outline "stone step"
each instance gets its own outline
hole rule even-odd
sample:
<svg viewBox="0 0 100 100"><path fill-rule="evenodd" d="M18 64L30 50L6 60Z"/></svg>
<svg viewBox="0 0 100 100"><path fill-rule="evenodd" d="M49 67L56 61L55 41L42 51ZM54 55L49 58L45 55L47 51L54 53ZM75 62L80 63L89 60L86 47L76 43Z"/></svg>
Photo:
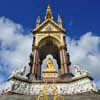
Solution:
<svg viewBox="0 0 100 100"><path fill-rule="evenodd" d="M0 100L36 100L36 96L29 96L23 95L17 96L19 95L12 95L6 96L2 95L4 96L0 96ZM64 100L100 100L100 95L93 95L91 96L64 96ZM49 96L49 100L53 100L53 96Z"/></svg>

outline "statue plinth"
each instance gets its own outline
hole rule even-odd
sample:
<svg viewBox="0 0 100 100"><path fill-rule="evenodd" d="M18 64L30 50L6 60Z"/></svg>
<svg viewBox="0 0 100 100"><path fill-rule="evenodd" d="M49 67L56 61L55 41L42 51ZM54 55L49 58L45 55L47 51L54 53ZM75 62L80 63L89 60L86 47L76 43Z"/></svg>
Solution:
<svg viewBox="0 0 100 100"><path fill-rule="evenodd" d="M58 76L58 75L57 71L43 71L42 74L42 80L47 80L48 81L55 80Z"/></svg>
<svg viewBox="0 0 100 100"><path fill-rule="evenodd" d="M42 70L42 79L48 81L50 81L56 79L58 77L58 73L55 68L53 62L51 58L49 58L47 62L46 68L43 72Z"/></svg>

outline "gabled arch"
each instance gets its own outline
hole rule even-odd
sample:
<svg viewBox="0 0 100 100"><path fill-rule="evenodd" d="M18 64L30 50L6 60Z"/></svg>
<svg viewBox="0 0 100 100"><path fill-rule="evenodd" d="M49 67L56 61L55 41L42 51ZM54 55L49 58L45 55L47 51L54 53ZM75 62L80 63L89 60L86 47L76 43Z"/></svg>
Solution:
<svg viewBox="0 0 100 100"><path fill-rule="evenodd" d="M60 69L60 57L59 46L60 42L56 39L50 36L48 37L46 37L42 39L41 40L38 45L39 49L38 48L39 53L40 63L41 65L44 58L45 59L48 54L51 54L57 61L57 63Z"/></svg>
<svg viewBox="0 0 100 100"><path fill-rule="evenodd" d="M50 43L51 42L59 48L61 43L60 40L59 41L56 37L52 36L47 36L43 38L42 37L38 44L39 47L41 47L41 46L46 44L48 41Z"/></svg>

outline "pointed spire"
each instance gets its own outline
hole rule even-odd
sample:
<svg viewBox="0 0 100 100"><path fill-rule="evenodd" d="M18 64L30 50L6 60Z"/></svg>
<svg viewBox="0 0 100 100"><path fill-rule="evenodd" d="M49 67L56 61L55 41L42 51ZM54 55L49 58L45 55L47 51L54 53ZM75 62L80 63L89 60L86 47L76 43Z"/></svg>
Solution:
<svg viewBox="0 0 100 100"><path fill-rule="evenodd" d="M40 16L38 16L36 22L36 27L40 25Z"/></svg>
<svg viewBox="0 0 100 100"><path fill-rule="evenodd" d="M51 8L49 4L48 3L48 7L47 7L45 19L53 19Z"/></svg>
<svg viewBox="0 0 100 100"><path fill-rule="evenodd" d="M62 20L59 14L58 15L58 24L61 28L62 26Z"/></svg>

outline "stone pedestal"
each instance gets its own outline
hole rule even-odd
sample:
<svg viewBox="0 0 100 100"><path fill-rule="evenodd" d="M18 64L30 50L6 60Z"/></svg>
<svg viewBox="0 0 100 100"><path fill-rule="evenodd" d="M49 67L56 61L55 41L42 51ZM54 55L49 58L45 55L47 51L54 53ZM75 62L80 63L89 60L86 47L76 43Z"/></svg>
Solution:
<svg viewBox="0 0 100 100"><path fill-rule="evenodd" d="M55 80L55 83L53 81L47 82L48 89L47 91L47 95L53 95L53 90L54 84L58 87L59 91L59 94L62 95L76 95L95 92L97 91L96 87L93 81L90 76L89 76L85 75L87 76L83 76L77 77L67 78L63 79L63 78L59 80ZM6 93L10 93L8 92L15 94L31 95L39 95L39 94L45 83L44 81L40 80L29 81L28 79L21 79L18 77L13 77L13 78L9 80L4 91L6 91ZM32 75L32 79L30 80L33 80L34 74L31 74L30 76ZM63 76L64 77L67 75ZM70 77L70 74L69 75Z"/></svg>

